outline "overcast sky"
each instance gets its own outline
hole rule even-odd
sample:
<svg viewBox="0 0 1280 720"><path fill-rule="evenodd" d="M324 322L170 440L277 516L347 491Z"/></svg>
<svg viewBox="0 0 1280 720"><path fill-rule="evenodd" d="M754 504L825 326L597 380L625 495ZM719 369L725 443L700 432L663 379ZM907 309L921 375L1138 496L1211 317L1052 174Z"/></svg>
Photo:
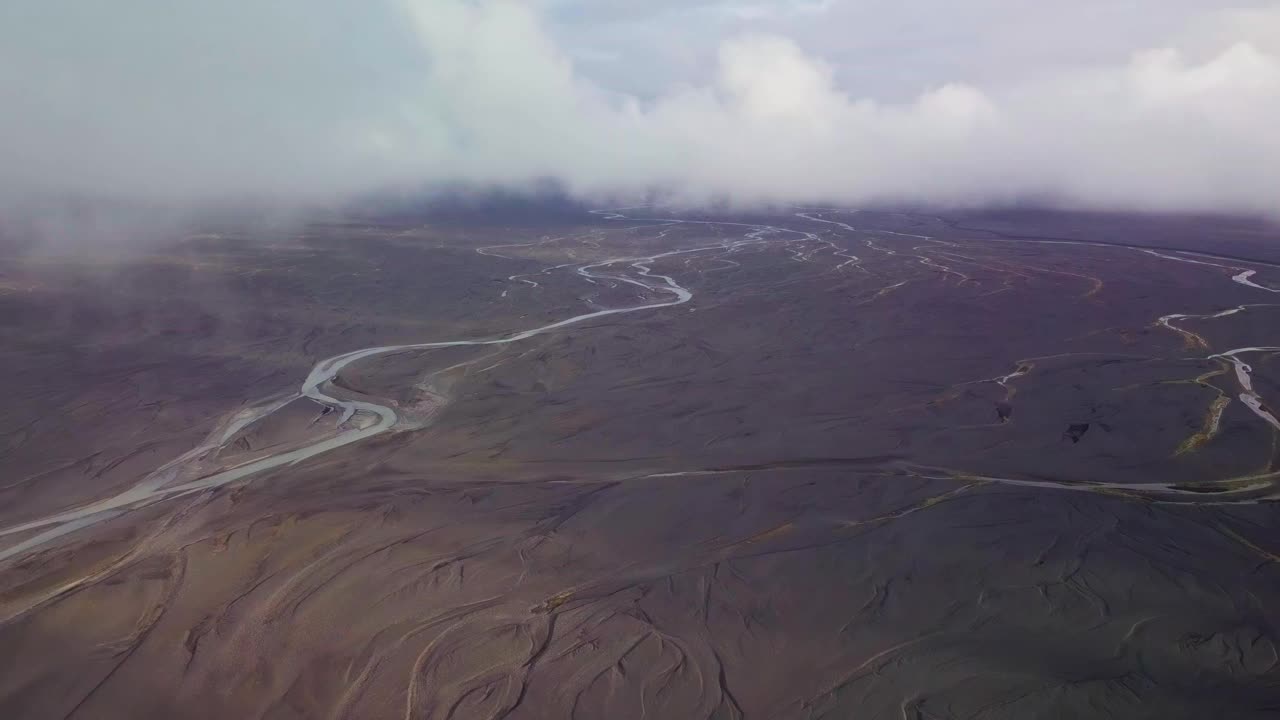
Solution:
<svg viewBox="0 0 1280 720"><path fill-rule="evenodd" d="M999 203L1030 198L1098 207L1276 212L1280 201L1280 2L1202 0L752 0L224 0L5 0L0 5L0 200L70 192L171 204L274 200L284 203L336 200L358 193L457 182L516 185L554 177L589 201L660 188L688 201Z"/></svg>

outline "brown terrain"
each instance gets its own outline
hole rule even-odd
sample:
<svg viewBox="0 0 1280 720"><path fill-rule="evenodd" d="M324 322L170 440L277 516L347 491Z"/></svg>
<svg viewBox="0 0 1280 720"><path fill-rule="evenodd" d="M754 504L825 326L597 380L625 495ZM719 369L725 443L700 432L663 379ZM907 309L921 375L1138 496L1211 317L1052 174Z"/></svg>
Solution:
<svg viewBox="0 0 1280 720"><path fill-rule="evenodd" d="M1276 718L1280 705L1280 229L1241 219L1044 212L896 213L813 208L737 217L641 207L573 216L414 219L322 224L283 234L209 233L112 260L7 250L0 265L0 718L654 718L887 718L907 720L1018 718ZM322 362L372 347L366 357Z"/></svg>

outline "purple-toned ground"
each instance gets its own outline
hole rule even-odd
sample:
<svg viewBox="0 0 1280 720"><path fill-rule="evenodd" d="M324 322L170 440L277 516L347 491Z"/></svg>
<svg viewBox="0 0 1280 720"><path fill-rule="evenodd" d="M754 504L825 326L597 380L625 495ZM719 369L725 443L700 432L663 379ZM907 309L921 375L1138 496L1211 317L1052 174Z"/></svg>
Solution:
<svg viewBox="0 0 1280 720"><path fill-rule="evenodd" d="M1280 715L1280 420L1280 228L1236 219L1041 212L898 213L816 208L729 217L650 207L542 218L424 219L317 225L286 235L205 234L111 262L8 252L0 268L0 716L19 718L1028 718L1265 718Z"/></svg>

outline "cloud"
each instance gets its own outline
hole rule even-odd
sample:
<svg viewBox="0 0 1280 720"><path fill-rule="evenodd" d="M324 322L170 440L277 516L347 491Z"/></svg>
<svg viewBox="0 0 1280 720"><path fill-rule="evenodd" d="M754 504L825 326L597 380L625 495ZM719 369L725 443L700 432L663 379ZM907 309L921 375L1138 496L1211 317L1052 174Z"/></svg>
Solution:
<svg viewBox="0 0 1280 720"><path fill-rule="evenodd" d="M588 200L660 189L686 201L1000 203L1031 197L1094 207L1275 212L1280 200L1280 85L1279 12L1254 9L1183 15L1205 31L1172 30L1163 41L1114 59L1111 51L1012 70L992 61L984 83L942 75L861 94L841 78L905 66L919 49L909 34L861 68L808 51L807 37L820 46L824 30L784 36L776 31L845 16L850 4L815 2L707 2L696 7L710 27L733 30L705 49L705 66L688 77L665 78L656 92L637 94L583 67L584 57L619 66L624 48L592 45L589 28L652 33L657 18L690 13L674 4L653 11L619 1L574 20L573 3L494 0L399 0L360 8L335 0L209 3L142 1L112 8L86 0L10 0L0 20L0 199L69 192L171 203L332 201L358 193L453 183L521 186L551 177ZM899 15L874 2L858 9L882 7L886 25ZM1015 55L1021 39L1001 51Z"/></svg>

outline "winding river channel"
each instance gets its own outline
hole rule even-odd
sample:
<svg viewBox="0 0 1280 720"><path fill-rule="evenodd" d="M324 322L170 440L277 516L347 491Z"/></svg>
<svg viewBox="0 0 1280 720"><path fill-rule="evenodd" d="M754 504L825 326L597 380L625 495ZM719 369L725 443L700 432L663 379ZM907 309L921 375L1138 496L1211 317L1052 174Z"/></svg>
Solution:
<svg viewBox="0 0 1280 720"><path fill-rule="evenodd" d="M789 240L767 239L766 235L797 234L804 240L819 240L813 233L761 225L658 219L659 223L725 224L753 229L742 238L636 257L616 257L576 266L575 274L590 282L601 280L632 285L659 298L633 306L595 310L502 337L452 340L364 348L322 360L314 366L297 392L241 410L210 434L203 443L147 476L135 486L112 497L40 519L0 529L0 537L36 531L42 531L0 551L0 561L26 553L68 533L115 518L126 510L223 486L246 477L294 464L396 429L400 419L392 407L371 402L342 399L331 394L331 383L343 369L359 361L390 353L460 347L508 345L599 318L661 309L689 303L694 294L670 276L653 273L650 265L665 258L696 253L731 252L746 246ZM337 434L325 439L226 469L189 482L177 482L182 469L223 448L244 430L300 398L307 398L342 415ZM478 254L493 256L494 247L516 247L540 244L536 242L479 248ZM595 214L608 220L624 219L615 211L600 211ZM352 423L353 418L362 414L373 422Z"/></svg>
<svg viewBox="0 0 1280 720"><path fill-rule="evenodd" d="M569 263L546 269L572 268L585 281L629 284L638 288L646 299L637 305L595 310L504 336L371 347L345 353L319 361L295 391L240 410L224 422L198 446L155 471L121 494L47 517L0 529L0 536L31 534L0 552L0 561L19 556L65 535L114 518L131 509L216 488L260 473L288 466L399 428L403 423L395 409L385 404L337 397L332 382L346 368L360 361L390 353L473 346L504 346L608 316L659 310L691 302L693 293L670 276L654 272L651 265L668 257L693 254L726 255L750 245L776 244L785 248L796 262L807 262L824 248L840 261L837 271L849 267L862 270L860 258L829 239L808 231L748 223L628 217L618 211L596 211L601 220L628 220L670 225L689 224L747 228L741 236L709 244L640 256L620 256L581 264ZM303 397L341 415L336 434L188 481L183 472L233 442L241 432ZM1246 347L1210 356L1233 365L1241 390L1240 399L1257 415L1280 430L1280 423L1253 389L1249 367L1239 356L1261 352L1280 352L1276 347ZM1225 264L1215 256L1182 252L1175 255L1142 249L1160 258L1234 270L1233 281L1258 290L1278 292L1252 281L1256 271ZM866 247L892 256L900 253L875 245L870 236L884 234L933 241L929 236L861 229L814 214L796 213L803 220L832 225L864 237ZM1199 337L1172 324L1180 319L1225 317L1252 306L1241 307L1205 316L1178 314L1161 317L1160 324L1191 339ZM491 246L476 250L481 255L504 258L493 249L540 245L564 238L551 238L533 242ZM949 274L959 274L923 255L915 256L922 264ZM1050 483L981 478L988 481L1049 487ZM1004 386L1026 373L1020 370L996 380ZM538 285L520 276L510 276L509 281ZM1058 244L1097 245L1089 242L1043 241ZM1083 484L1077 490L1094 487Z"/></svg>

